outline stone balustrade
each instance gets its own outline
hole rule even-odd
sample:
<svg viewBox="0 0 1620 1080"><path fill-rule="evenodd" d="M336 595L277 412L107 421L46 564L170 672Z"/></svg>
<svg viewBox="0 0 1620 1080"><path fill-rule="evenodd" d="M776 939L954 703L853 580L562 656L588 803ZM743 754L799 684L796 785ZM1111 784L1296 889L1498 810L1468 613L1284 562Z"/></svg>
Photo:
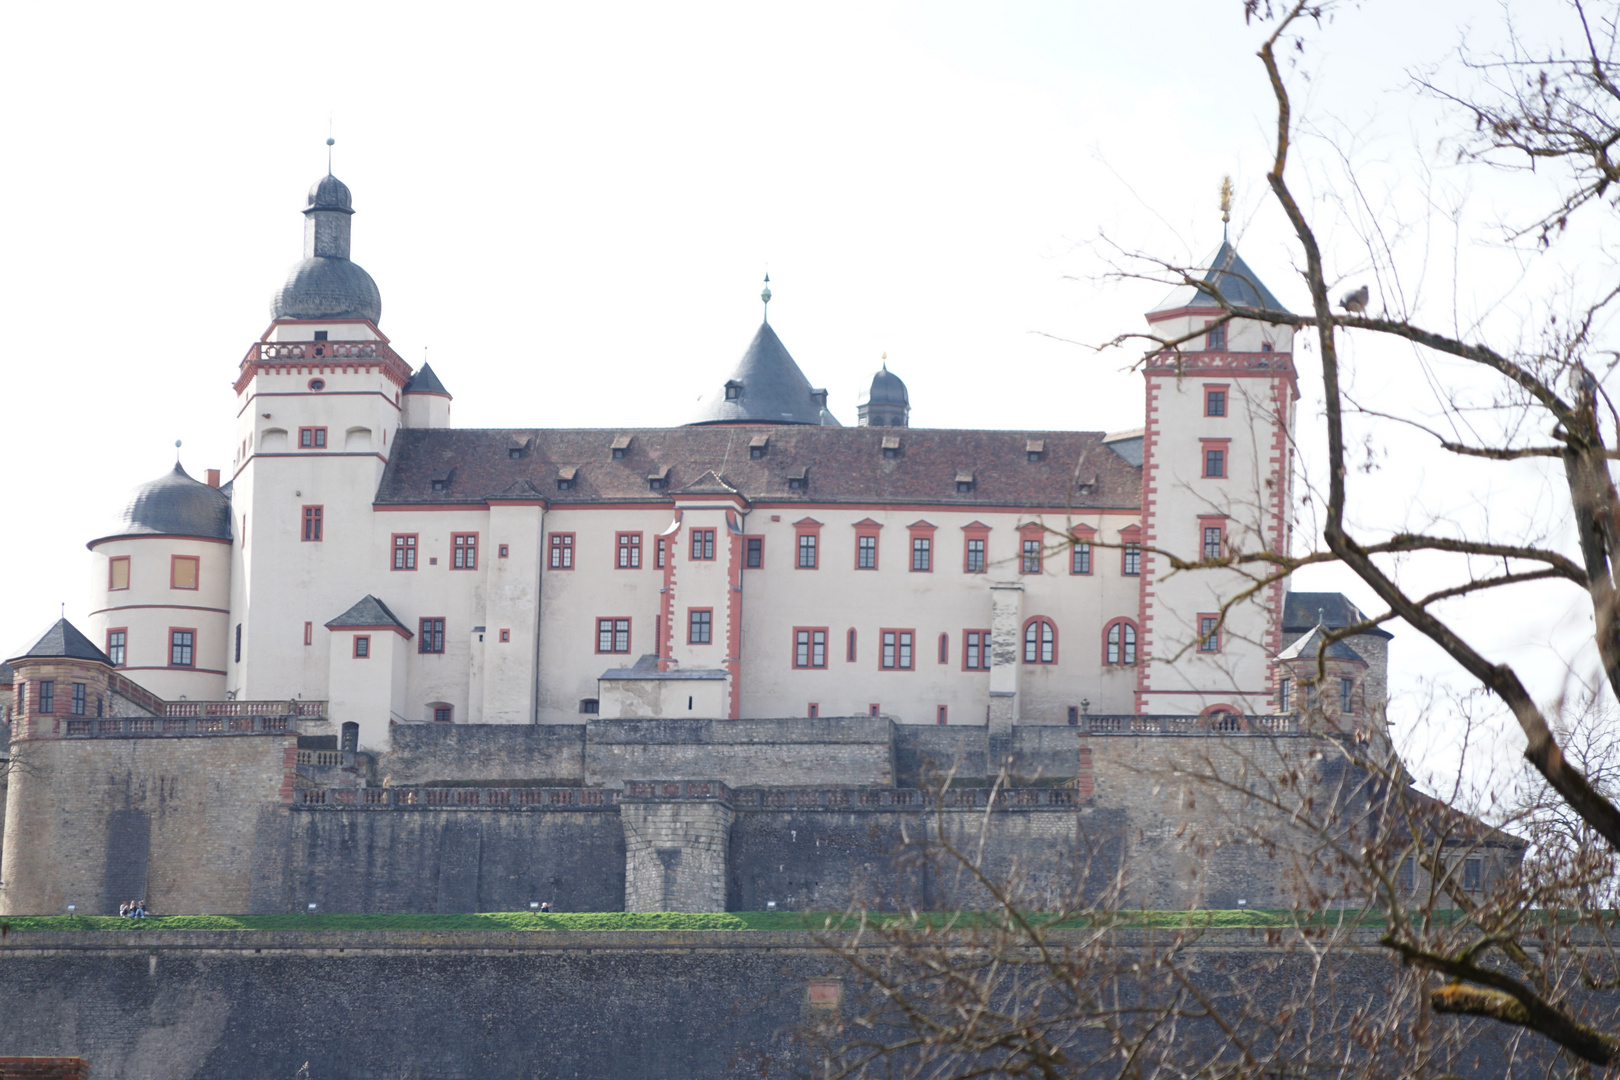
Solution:
<svg viewBox="0 0 1620 1080"><path fill-rule="evenodd" d="M270 715L214 716L198 715L139 717L77 717L69 715L60 718L63 722L58 737L69 739L92 738L136 738L271 734L283 735L296 730L296 718L286 711L287 702L282 702L280 714Z"/></svg>
<svg viewBox="0 0 1620 1080"><path fill-rule="evenodd" d="M626 803L694 801L725 802L738 811L816 810L851 811L920 811L947 808L1014 810L1071 809L1088 800L1089 791L1073 787L1029 788L952 788L942 793L926 789L731 789L717 782L688 782L643 781L627 783L623 790L600 788L414 787L382 788L328 787L298 788L294 802L296 808L314 810L491 810L552 811L613 810Z"/></svg>
<svg viewBox="0 0 1620 1080"><path fill-rule="evenodd" d="M1157 715L1120 714L1116 715L1085 715L1080 718L1090 735L1165 736L1211 735L1228 736L1304 736L1321 733L1308 731L1299 716L1291 714L1269 715L1220 714L1216 715Z"/></svg>

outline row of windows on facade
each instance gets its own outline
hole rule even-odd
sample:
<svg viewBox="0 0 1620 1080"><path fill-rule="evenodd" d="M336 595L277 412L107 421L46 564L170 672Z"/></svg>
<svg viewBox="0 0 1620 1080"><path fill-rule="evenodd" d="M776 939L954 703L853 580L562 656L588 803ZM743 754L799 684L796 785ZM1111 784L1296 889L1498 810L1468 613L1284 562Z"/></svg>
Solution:
<svg viewBox="0 0 1620 1080"><path fill-rule="evenodd" d="M66 714L74 716L102 716L104 712L104 700L101 694L89 695L87 684L80 682L71 682L68 689ZM33 713L41 715L57 714L59 705L64 705L58 692L57 680L38 680L33 683ZM19 714L27 713L29 683L22 682L17 686L15 708Z"/></svg>
<svg viewBox="0 0 1620 1080"><path fill-rule="evenodd" d="M168 633L169 642L168 667L195 668L197 631L193 628L169 628ZM127 652L129 641L129 628L115 628L107 630L105 653L115 667L125 667L127 663ZM238 654L240 650L240 625L238 631Z"/></svg>
<svg viewBox="0 0 1620 1080"><path fill-rule="evenodd" d="M1351 715L1354 711L1354 680L1348 677L1339 677L1337 681L1338 685L1338 702L1339 712L1344 715ZM1292 680L1282 677L1278 680L1277 703L1280 714L1289 712L1299 704L1294 698ZM1301 680L1301 685L1304 691L1304 707L1307 712L1316 710L1319 706L1318 683L1314 680Z"/></svg>
<svg viewBox="0 0 1620 1080"><path fill-rule="evenodd" d="M584 715L600 715L600 700L596 698L584 698L579 701L578 712ZM943 704L935 705L935 720L937 725L946 725L949 721L949 706ZM1077 726L1083 714L1082 706L1071 706L1067 708L1068 725ZM811 720L821 717L819 702L809 702L807 708L807 715ZM882 704L874 701L867 706L868 716L876 718L882 715ZM450 718L447 710L442 710L447 714L441 718L448 722Z"/></svg>
<svg viewBox="0 0 1620 1080"><path fill-rule="evenodd" d="M1021 540L1018 561L1020 574L1042 574L1052 553L1042 536L1027 536ZM618 569L640 569L643 564L643 534L639 532L616 533L613 566ZM551 533L548 540L548 567L556 571L576 568L576 533ZM793 566L798 569L820 569L822 551L819 532L801 528L796 537ZM909 569L913 572L932 572L935 568L935 548L933 535L918 535L914 526L909 550ZM879 538L875 532L864 532L856 535L853 566L858 570L877 570L879 565ZM1094 554L1092 541L1077 539L1061 546L1068 548L1067 564L1071 575L1088 575L1093 572ZM963 573L988 573L987 537L970 535L964 539ZM688 529L690 560L711 562L717 558L716 529ZM746 569L762 569L765 563L765 537L745 535L743 554ZM1120 545L1121 574L1138 577L1141 566L1140 544L1131 540ZM1220 558L1224 542L1224 526L1204 527L1204 558ZM667 560L668 537L654 538L652 567L664 568ZM393 539L397 553L402 542L415 543L412 534L400 534ZM414 568L402 565L396 554L395 569Z"/></svg>

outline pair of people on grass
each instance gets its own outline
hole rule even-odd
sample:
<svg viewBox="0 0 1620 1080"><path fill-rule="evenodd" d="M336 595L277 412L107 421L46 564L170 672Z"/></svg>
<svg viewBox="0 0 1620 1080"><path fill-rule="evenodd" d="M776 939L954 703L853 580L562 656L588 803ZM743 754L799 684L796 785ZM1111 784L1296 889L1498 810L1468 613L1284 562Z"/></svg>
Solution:
<svg viewBox="0 0 1620 1080"><path fill-rule="evenodd" d="M142 899L121 904L119 912L120 917L127 918L147 918L149 914Z"/></svg>

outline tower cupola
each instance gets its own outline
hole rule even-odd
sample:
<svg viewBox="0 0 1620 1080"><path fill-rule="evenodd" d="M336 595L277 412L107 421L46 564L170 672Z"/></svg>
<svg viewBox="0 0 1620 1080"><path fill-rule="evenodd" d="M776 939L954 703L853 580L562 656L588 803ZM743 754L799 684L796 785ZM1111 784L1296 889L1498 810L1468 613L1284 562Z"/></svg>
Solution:
<svg viewBox="0 0 1620 1080"><path fill-rule="evenodd" d="M363 319L375 324L380 320L380 292L370 275L350 259L351 243L352 194L347 186L330 172L311 186L303 212L305 219L303 259L294 266L271 304L273 319L319 320Z"/></svg>
<svg viewBox="0 0 1620 1080"><path fill-rule="evenodd" d="M857 406L858 426L891 427L909 427L909 396L905 383L896 375L888 371L885 357L883 365L873 378L866 400Z"/></svg>

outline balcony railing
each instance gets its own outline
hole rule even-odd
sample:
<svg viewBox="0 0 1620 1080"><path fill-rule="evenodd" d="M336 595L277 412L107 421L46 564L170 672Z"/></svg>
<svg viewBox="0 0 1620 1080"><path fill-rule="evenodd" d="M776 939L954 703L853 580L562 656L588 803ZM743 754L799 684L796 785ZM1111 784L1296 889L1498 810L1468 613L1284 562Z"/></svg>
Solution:
<svg viewBox="0 0 1620 1080"><path fill-rule="evenodd" d="M1081 718L1089 733L1095 735L1156 736L1160 735L1181 736L1301 736L1310 734L1296 715L1250 715L1228 714L1206 715L1122 715L1088 715Z"/></svg>
<svg viewBox="0 0 1620 1080"><path fill-rule="evenodd" d="M249 349L243 362L329 363L335 361L375 361L380 359L397 361L401 360L387 344L379 341L313 341L309 342L255 342Z"/></svg>
<svg viewBox="0 0 1620 1080"><path fill-rule="evenodd" d="M921 811L944 808L1016 810L1071 809L1090 800L1090 784L1053 788L951 789L943 793L922 789L757 789L733 790L717 782L631 782L622 793L613 789L464 787L399 787L391 788L305 787L296 790L294 806L314 810L418 810L581 811L612 810L623 801L641 799L727 799L739 810Z"/></svg>
<svg viewBox="0 0 1620 1080"><path fill-rule="evenodd" d="M283 709L279 715L217 716L193 715L181 716L80 718L70 716L65 718L64 736L68 738L141 737L169 737L268 734L283 734L296 730L294 717Z"/></svg>

